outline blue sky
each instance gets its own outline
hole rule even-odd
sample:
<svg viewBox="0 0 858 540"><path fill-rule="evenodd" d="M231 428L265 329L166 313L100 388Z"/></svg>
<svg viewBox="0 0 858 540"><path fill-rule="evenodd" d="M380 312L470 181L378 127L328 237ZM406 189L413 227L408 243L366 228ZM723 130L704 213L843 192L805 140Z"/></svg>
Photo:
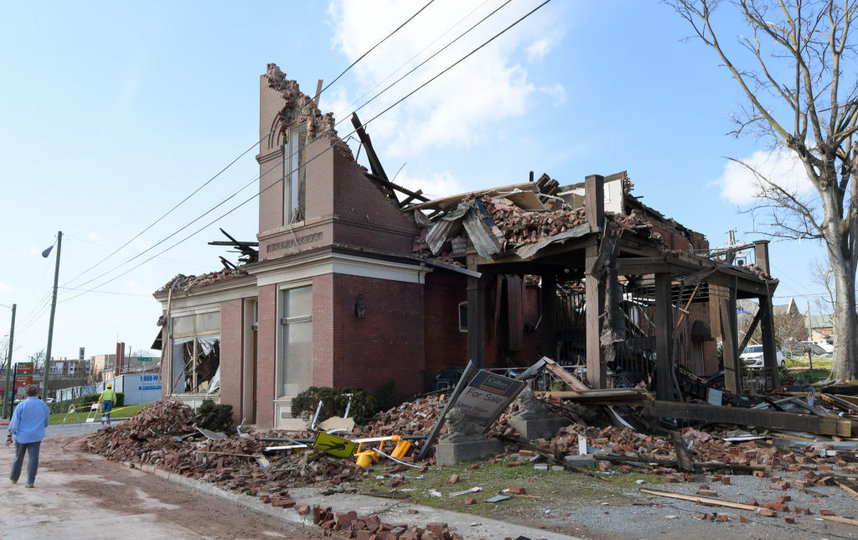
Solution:
<svg viewBox="0 0 858 540"><path fill-rule="evenodd" d="M238 206L253 195L258 168L251 152L146 232L140 233L258 140L258 84L268 62L275 62L309 94L320 78L327 83L426 2L353 1L311 2L4 2L0 30L0 170L4 263L0 276L0 305L18 304L14 361L45 348L53 261L39 256L60 230L64 232L53 350L55 357L75 357L82 346L87 356L112 352L118 338L137 352L151 344L161 308L150 294L177 274L200 274L221 268L218 256L236 257L206 243L222 239L218 226L240 239L254 240L258 219L255 199ZM710 50L685 39L691 31L666 5L637 1L554 1L367 126L387 171L396 181L435 196L525 181L530 170L573 184L588 175L628 171L642 202L707 235L712 246L724 245L730 228L744 241L755 240L765 222L736 212L747 199L747 187L725 159L767 155L771 142L726 135L744 97ZM341 119L340 136L350 133L349 113L382 81L414 57L425 58L503 2L437 0L407 26L357 64L322 95L321 108ZM532 0L513 0L484 24L359 112L365 122L539 4ZM795 297L802 310L820 289L809 280L810 263L825 255L817 243L773 242L771 252L775 276L781 280L776 303ZM8 333L10 310L0 307L0 337ZM184 230L176 231L237 192L236 196ZM732 36L741 30L726 18ZM200 228L200 233L166 250Z"/></svg>

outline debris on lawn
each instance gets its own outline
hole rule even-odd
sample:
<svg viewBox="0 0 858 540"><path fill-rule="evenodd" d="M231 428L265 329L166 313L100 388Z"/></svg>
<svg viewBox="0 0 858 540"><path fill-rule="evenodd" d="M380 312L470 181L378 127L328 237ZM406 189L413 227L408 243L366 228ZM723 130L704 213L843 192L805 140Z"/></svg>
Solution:
<svg viewBox="0 0 858 540"><path fill-rule="evenodd" d="M502 440L504 452L484 461L514 467L533 463L534 470L564 469L606 481L604 475L643 472L663 475L668 482L693 482L705 471L707 484L698 485L694 495L640 489L641 493L730 507L769 517L790 513L788 490L795 488L810 493L813 486L836 486L853 496L858 496L858 441L834 435L829 436L762 427L684 422L667 427L639 415L639 399L647 393L595 391L590 398L571 375L576 391L532 393L554 415L569 422L548 437L526 442L509 422L520 406L515 402L488 425L484 435ZM309 511L290 497L288 489L312 485L326 486L335 492L356 492L351 483L363 480L370 473L349 457L328 455L312 449L315 431L223 434L197 426L193 409L178 402L162 401L142 409L136 416L114 427L102 429L87 439L87 448L112 460L148 465L214 484L224 489L249 495L273 506ZM348 440L390 440L393 434L411 441L395 459L379 449L371 450L391 459L381 460L394 493L405 477L400 472L435 465L434 456L428 450L426 459L417 459L417 452L427 450L425 438L432 429L441 434L447 429L441 418L449 396L434 392L377 414L369 423L354 426ZM771 408L773 413L827 421L825 430L852 431L856 417L853 402L837 395L782 394L763 395L755 409ZM731 485L731 474L766 477L770 491L779 495L760 505L754 499L747 504L721 500L714 484ZM352 531L360 539L362 531L377 531L379 527L365 529L356 516L349 520L321 513L319 522L325 530ZM497 503L515 497L538 498L519 486L513 486L485 501ZM812 514L850 524L853 520L797 506L785 523L795 523L796 517ZM390 528L418 539L428 529L400 524ZM270 442L288 443L287 450L265 453ZM779 478L778 472L802 472L801 480ZM477 487L450 494L455 497L479 492ZM458 473L448 477L448 485L460 482ZM480 470L481 463L472 463L468 470ZM428 494L442 498L442 493L429 489ZM727 514L711 514L723 521ZM469 497L466 504L477 502Z"/></svg>

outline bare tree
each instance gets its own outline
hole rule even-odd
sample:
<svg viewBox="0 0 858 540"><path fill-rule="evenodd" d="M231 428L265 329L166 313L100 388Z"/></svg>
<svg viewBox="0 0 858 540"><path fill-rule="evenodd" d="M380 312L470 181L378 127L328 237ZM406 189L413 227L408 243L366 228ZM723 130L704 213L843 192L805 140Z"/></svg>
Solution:
<svg viewBox="0 0 858 540"><path fill-rule="evenodd" d="M827 260L813 260L810 266L810 276L812 281L816 284L824 288L825 294L815 299L814 303L820 315L823 315L832 313L836 304L835 299L835 295L834 276L830 264Z"/></svg>
<svg viewBox="0 0 858 540"><path fill-rule="evenodd" d="M34 373L39 373L43 370L45 362L45 350L40 351L36 352L29 355L28 360L33 363L33 367Z"/></svg>
<svg viewBox="0 0 858 540"><path fill-rule="evenodd" d="M798 343L808 338L808 334L805 317L800 312L787 309L775 309L773 320L775 335L775 341L782 351L791 353L796 348ZM744 338L755 315L744 311L738 315L737 322L740 337ZM761 328L757 326L748 343L762 343L762 337Z"/></svg>
<svg viewBox="0 0 858 540"><path fill-rule="evenodd" d="M857 1L737 0L735 4L752 35L739 37L739 43L750 56L729 48L716 30L713 14L719 0L668 0L669 4L690 24L698 39L715 51L745 94L750 106L737 117L736 136L748 130L759 136L770 138L776 146L792 152L801 163L819 199L800 196L798 191L756 169L752 170L760 189L757 207L773 217L771 236L821 239L826 247L832 271L835 291L834 330L836 337L831 379L841 381L857 378L858 348L855 302L856 258L858 254L858 187L853 179L858 163L858 89L855 78L855 52L850 33L856 16Z"/></svg>

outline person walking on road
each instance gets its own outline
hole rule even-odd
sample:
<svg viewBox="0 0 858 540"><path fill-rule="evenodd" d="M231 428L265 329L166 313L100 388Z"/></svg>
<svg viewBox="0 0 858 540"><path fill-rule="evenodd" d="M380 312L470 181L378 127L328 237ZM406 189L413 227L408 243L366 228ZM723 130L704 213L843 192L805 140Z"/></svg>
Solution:
<svg viewBox="0 0 858 540"><path fill-rule="evenodd" d="M106 389L99 398L102 410L101 419L102 426L103 424L110 425L110 421L111 411L117 399L116 393L112 389L112 384L108 384Z"/></svg>
<svg viewBox="0 0 858 540"><path fill-rule="evenodd" d="M25 453L28 457L26 488L33 488L38 467L40 444L45 435L45 429L49 423L50 412L48 406L38 398L38 388L34 385L29 385L26 390L27 398L16 407L10 421L6 444L11 446L13 434L15 441L15 458L10 475L11 484L16 484L21 474Z"/></svg>

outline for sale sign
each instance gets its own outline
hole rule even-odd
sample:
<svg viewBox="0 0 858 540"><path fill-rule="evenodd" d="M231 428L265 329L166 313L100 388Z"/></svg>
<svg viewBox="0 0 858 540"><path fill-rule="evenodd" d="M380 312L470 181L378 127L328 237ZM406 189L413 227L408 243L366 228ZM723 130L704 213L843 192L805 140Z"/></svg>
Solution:
<svg viewBox="0 0 858 540"><path fill-rule="evenodd" d="M511 403L525 386L525 382L510 378L502 375L498 375L485 370L480 370L463 391L455 406L461 409L479 425L484 428L492 423Z"/></svg>

